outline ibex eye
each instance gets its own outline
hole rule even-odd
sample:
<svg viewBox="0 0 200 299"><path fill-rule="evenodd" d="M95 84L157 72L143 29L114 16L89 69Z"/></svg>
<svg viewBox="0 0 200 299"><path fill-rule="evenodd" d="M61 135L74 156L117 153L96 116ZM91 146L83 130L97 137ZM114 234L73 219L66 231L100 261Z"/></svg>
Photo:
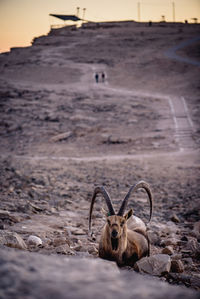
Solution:
<svg viewBox="0 0 200 299"><path fill-rule="evenodd" d="M120 225L121 225L121 228L123 226L125 222L123 220Z"/></svg>

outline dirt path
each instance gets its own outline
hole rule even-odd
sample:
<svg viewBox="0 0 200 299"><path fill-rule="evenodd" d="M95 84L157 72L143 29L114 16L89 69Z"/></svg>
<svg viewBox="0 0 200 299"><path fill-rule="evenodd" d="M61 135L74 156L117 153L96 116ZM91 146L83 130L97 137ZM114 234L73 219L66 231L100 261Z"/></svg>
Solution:
<svg viewBox="0 0 200 299"><path fill-rule="evenodd" d="M78 88L80 92L83 90L89 94L92 92L97 92L102 98L107 92L113 99L116 95L126 99L127 97L150 98L154 99L158 98L162 101L168 103L168 116L162 113L165 111L158 110L163 116L159 123L159 128L162 128L163 138L167 134L166 130L170 128L175 142L177 146L174 150L170 152L163 147L159 153L151 152L152 153L134 154L107 154L96 156L83 156L77 157L69 156L51 156L53 155L43 156L38 155L30 156L25 155L23 156L15 155L16 159L31 160L66 160L83 161L87 162L91 161L112 160L116 160L131 159L145 157L153 157L156 155L163 156L170 155L177 155L178 153L190 150L192 152L196 150L197 146L194 140L195 127L191 118L185 98L183 97L172 96L149 92L145 92L134 90L130 90L126 88L120 88L109 85L109 77L104 84L97 84L93 81L95 72L105 71L106 67L101 65L101 67L95 65L81 64L79 66L82 73L81 84L77 87L77 85L71 84L71 88ZM66 87L63 85L57 85L55 90L58 92L63 91ZM52 49L47 52L51 56L54 52ZM73 68L73 63L70 63L70 67ZM52 59L47 57L47 61ZM57 55L56 57L60 57L61 60L61 56Z"/></svg>
<svg viewBox="0 0 200 299"><path fill-rule="evenodd" d="M181 56L176 53L177 51L193 44L199 41L200 39L200 37L199 36L194 38L183 42L169 49L165 52L165 54L168 58L173 59L177 61L178 61L194 65L195 66L200 66L200 62L190 58L184 57Z"/></svg>

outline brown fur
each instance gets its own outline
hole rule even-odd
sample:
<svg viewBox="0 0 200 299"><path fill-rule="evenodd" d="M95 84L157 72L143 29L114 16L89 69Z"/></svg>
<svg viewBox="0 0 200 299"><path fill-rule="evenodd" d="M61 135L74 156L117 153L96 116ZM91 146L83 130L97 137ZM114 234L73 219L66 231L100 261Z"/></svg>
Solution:
<svg viewBox="0 0 200 299"><path fill-rule="evenodd" d="M102 233L99 246L99 257L106 259L116 261L119 266L128 265L133 266L136 261L142 257L148 255L148 242L145 231L138 232L127 229L127 219L133 214L131 209L124 217L115 215L107 217L107 222L104 227ZM113 249L112 240L118 243L117 250ZM112 234L113 230L117 231L118 235L115 239L112 238Z"/></svg>

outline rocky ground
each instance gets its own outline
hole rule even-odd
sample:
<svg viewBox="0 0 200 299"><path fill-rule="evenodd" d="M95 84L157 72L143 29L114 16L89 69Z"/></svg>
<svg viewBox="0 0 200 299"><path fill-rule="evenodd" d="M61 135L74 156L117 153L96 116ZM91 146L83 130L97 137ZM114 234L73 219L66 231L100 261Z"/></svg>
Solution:
<svg viewBox="0 0 200 299"><path fill-rule="evenodd" d="M142 179L150 183L154 196L154 206L153 219L148 228L151 242L151 258L137 263L134 269L122 269L135 277L133 272L137 271L158 277L161 280L199 290L200 286L200 265L199 178L199 83L198 73L199 67L171 59L164 54L166 50L185 40L198 36L199 25L167 24L154 24L149 28L147 24L127 23L114 23L71 30L66 28L51 31L49 35L35 39L32 47L16 49L0 55L0 93L1 97L0 122L1 167L0 178L1 186L0 217L0 244L46 255L63 255L98 259L98 239L105 220L101 212L104 204L99 196L97 200L93 217L93 229L95 238L88 237L88 216L91 197L95 186L102 185L108 190L117 209L131 185ZM146 221L149 209L145 194L141 191L134 195L129 203L135 214ZM174 115L170 104L181 98L185 98L189 114ZM181 50L179 54L199 61L198 42ZM95 72L106 72L106 81L97 83L93 80ZM180 122L184 119L188 120L189 115L193 125L191 130ZM180 127L176 129L174 117Z"/></svg>

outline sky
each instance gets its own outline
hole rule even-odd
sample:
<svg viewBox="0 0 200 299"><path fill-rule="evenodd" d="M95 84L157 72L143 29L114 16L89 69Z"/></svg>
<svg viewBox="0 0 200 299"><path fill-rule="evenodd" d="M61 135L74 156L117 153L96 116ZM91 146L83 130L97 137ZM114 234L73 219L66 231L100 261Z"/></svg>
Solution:
<svg viewBox="0 0 200 299"><path fill-rule="evenodd" d="M55 18L49 16L50 13L65 14L76 14L76 8L80 7L79 17L83 17L83 8L86 8L85 15L85 19L93 21L133 20L138 21L138 1L140 4L140 21L160 21L163 14L165 17L166 21L173 21L173 14L172 3L175 2L175 21L181 21L188 20L188 22L192 22L191 18L198 18L198 22L200 22L200 0L0 0L0 52L9 51L10 47L29 46L34 37L37 37L48 33L51 25L61 24L62 22Z"/></svg>

